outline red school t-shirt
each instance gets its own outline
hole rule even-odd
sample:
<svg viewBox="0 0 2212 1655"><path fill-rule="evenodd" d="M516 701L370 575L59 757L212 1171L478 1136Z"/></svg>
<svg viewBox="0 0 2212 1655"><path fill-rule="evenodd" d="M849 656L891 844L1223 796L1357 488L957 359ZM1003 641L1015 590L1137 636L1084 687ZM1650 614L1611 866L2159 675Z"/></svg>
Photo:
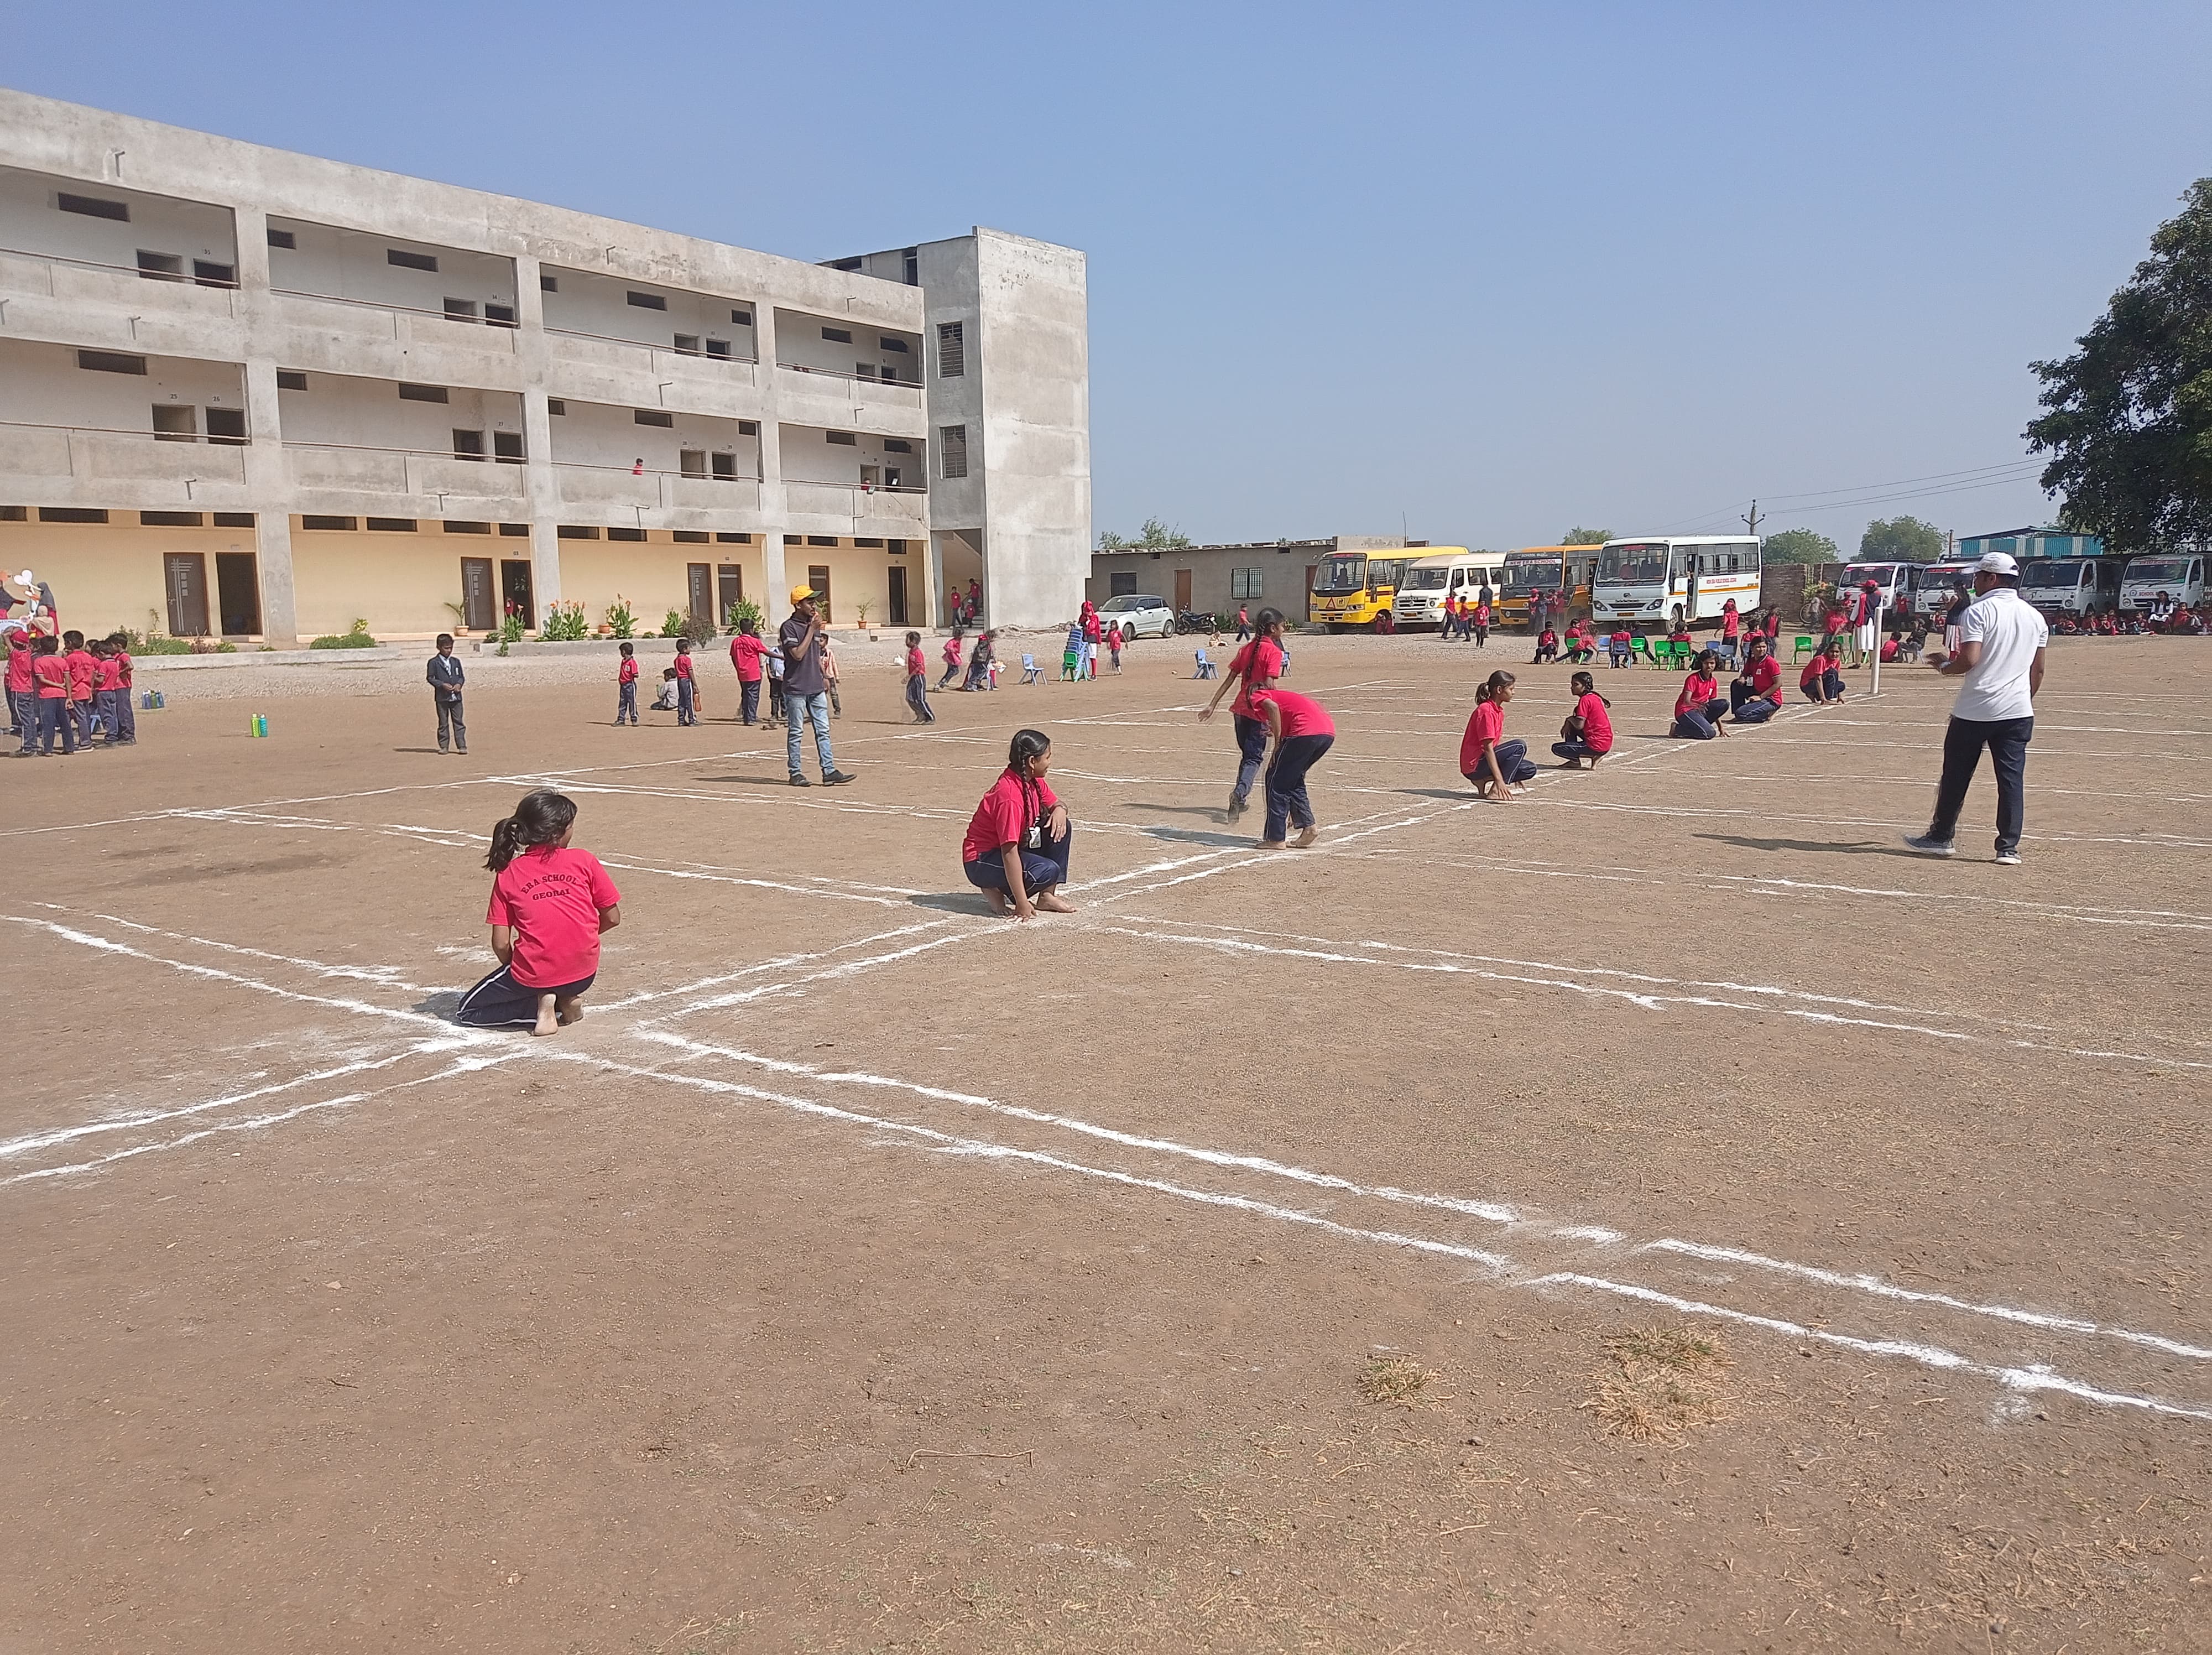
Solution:
<svg viewBox="0 0 2212 1655"><path fill-rule="evenodd" d="M64 657L70 689L69 698L74 700L89 700L98 673L98 663L88 651L80 648L68 652Z"/></svg>
<svg viewBox="0 0 2212 1655"><path fill-rule="evenodd" d="M1030 811L1034 807L1041 816L1059 803L1048 783L1041 779L1026 786L1010 767L1004 770L980 801L963 838L962 855L963 864L997 855L1008 843L1019 843L1030 822Z"/></svg>
<svg viewBox="0 0 2212 1655"><path fill-rule="evenodd" d="M1780 667L1773 655L1768 653L1747 667L1745 674L1748 678L1754 697L1770 697L1780 678Z"/></svg>
<svg viewBox="0 0 2212 1655"><path fill-rule="evenodd" d="M1722 632L1724 639L1733 641L1738 637L1741 627L1739 612L1732 607L1724 611L1722 619Z"/></svg>
<svg viewBox="0 0 2212 1655"><path fill-rule="evenodd" d="M5 687L9 693L20 694L30 691L34 687L33 656L28 648L12 648L8 651L5 680Z"/></svg>
<svg viewBox="0 0 2212 1655"><path fill-rule="evenodd" d="M629 685L635 683L641 675L638 664L633 657L621 660L618 669L618 685Z"/></svg>
<svg viewBox="0 0 2212 1655"><path fill-rule="evenodd" d="M1270 701L1277 706L1281 721L1281 737L1285 739L1300 736L1335 734L1334 723L1325 709L1310 697L1273 687L1254 692L1249 699L1254 711L1249 715L1264 719L1263 705Z"/></svg>
<svg viewBox="0 0 2212 1655"><path fill-rule="evenodd" d="M1801 673L1800 689L1808 689L1820 682L1823 675L1833 664L1828 656L1815 653Z"/></svg>
<svg viewBox="0 0 2212 1655"><path fill-rule="evenodd" d="M1250 701L1251 682L1255 678L1271 681L1279 677L1282 669L1282 650L1272 638L1261 637L1247 642L1231 658L1230 670L1238 681L1238 690L1231 703L1231 712L1239 716L1257 717Z"/></svg>
<svg viewBox="0 0 2212 1655"><path fill-rule="evenodd" d="M1702 712L1705 705L1720 694L1716 678L1694 673L1686 676L1674 710L1675 717L1679 718L1687 710L1694 709Z"/></svg>
<svg viewBox="0 0 2212 1655"><path fill-rule="evenodd" d="M120 687L128 691L133 685L133 660L127 650L118 650L113 658L118 666Z"/></svg>
<svg viewBox="0 0 2212 1655"><path fill-rule="evenodd" d="M692 660L688 653L679 653L675 657L672 664L678 680L694 678Z"/></svg>
<svg viewBox="0 0 2212 1655"><path fill-rule="evenodd" d="M96 658L97 688L103 692L119 690L121 686L120 666L118 661L111 657Z"/></svg>
<svg viewBox="0 0 2212 1655"><path fill-rule="evenodd" d="M1477 703L1463 736L1460 758L1460 768L1462 775L1471 775L1476 770L1486 753L1503 738L1504 709L1500 703L1486 700Z"/></svg>
<svg viewBox="0 0 2212 1655"><path fill-rule="evenodd" d="M1601 754L1608 752L1613 743L1613 733L1606 704L1602 697L1594 691L1578 697L1575 710L1576 715L1583 720L1583 742L1595 752Z"/></svg>
<svg viewBox="0 0 2212 1655"><path fill-rule="evenodd" d="M768 649L766 644L756 636L740 633L732 639L730 651L733 666L741 683L752 684L760 682L763 674L763 658Z"/></svg>
<svg viewBox="0 0 2212 1655"><path fill-rule="evenodd" d="M592 976L597 970L600 951L599 913L620 903L620 893L598 858L586 851L535 845L525 850L495 876L488 909L487 923L512 928L514 934L510 970L514 979L523 986L542 989L564 986Z"/></svg>
<svg viewBox="0 0 2212 1655"><path fill-rule="evenodd" d="M925 676L927 671L924 654L918 645L907 651L906 666L907 673L910 677Z"/></svg>
<svg viewBox="0 0 2212 1655"><path fill-rule="evenodd" d="M68 691L68 670L64 658L58 655L43 654L33 659L33 670L37 696L42 699L66 699Z"/></svg>

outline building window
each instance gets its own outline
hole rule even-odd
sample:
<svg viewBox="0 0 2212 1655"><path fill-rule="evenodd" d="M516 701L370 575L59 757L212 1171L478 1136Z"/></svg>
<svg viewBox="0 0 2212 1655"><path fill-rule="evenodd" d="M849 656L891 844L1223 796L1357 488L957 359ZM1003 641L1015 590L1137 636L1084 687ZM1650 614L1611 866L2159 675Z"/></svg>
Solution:
<svg viewBox="0 0 2212 1655"><path fill-rule="evenodd" d="M729 544L749 545L751 541L750 533L742 532L716 532L714 538L718 543Z"/></svg>
<svg viewBox="0 0 2212 1655"><path fill-rule="evenodd" d="M402 382L398 385L397 391L400 399L446 405L449 399L447 388L441 386L416 385Z"/></svg>
<svg viewBox="0 0 2212 1655"><path fill-rule="evenodd" d="M885 453L891 453L910 454L913 451L911 442L905 439L896 438L885 438L883 446Z"/></svg>
<svg viewBox="0 0 2212 1655"><path fill-rule="evenodd" d="M826 341L850 345L853 341L853 335L850 330L824 326L821 329L822 338Z"/></svg>
<svg viewBox="0 0 2212 1655"><path fill-rule="evenodd" d="M888 337L878 337L878 348L884 351L899 354L910 354L908 344L902 339Z"/></svg>
<svg viewBox="0 0 2212 1655"><path fill-rule="evenodd" d="M964 375L964 323L951 322L938 325L939 371L940 378L958 377Z"/></svg>
<svg viewBox="0 0 2212 1655"><path fill-rule="evenodd" d="M198 436L197 409L191 405L155 405L152 408L151 427L157 441L193 441Z"/></svg>
<svg viewBox="0 0 2212 1655"><path fill-rule="evenodd" d="M918 264L918 247L908 247L902 252L902 280L904 284L912 286L919 285Z"/></svg>
<svg viewBox="0 0 2212 1655"><path fill-rule="evenodd" d="M247 441L245 411L210 406L205 414L205 424L208 440L212 444L224 446L242 446Z"/></svg>
<svg viewBox="0 0 2212 1655"><path fill-rule="evenodd" d="M731 312L731 320L735 325L750 327L753 324L753 313L749 310L739 308L733 308Z"/></svg>
<svg viewBox="0 0 2212 1655"><path fill-rule="evenodd" d="M453 520L447 520L442 525L444 532L451 534L490 535L491 526L489 522Z"/></svg>
<svg viewBox="0 0 2212 1655"><path fill-rule="evenodd" d="M138 514L141 526L153 527L199 527L204 524L203 514L195 512L159 511L142 511Z"/></svg>
<svg viewBox="0 0 2212 1655"><path fill-rule="evenodd" d="M817 595L818 607L825 624L832 618L830 572L827 566L810 565L808 570L808 584ZM825 542L820 537L809 537L809 544L836 544L833 538Z"/></svg>
<svg viewBox="0 0 2212 1655"><path fill-rule="evenodd" d="M561 525L556 527L556 538L562 539L586 539L595 540L600 538L599 527L590 526Z"/></svg>
<svg viewBox="0 0 2212 1655"><path fill-rule="evenodd" d="M266 232L267 245L272 249L296 250L296 237L295 232L271 227Z"/></svg>
<svg viewBox="0 0 2212 1655"><path fill-rule="evenodd" d="M181 256L140 249L136 255L137 268L143 278L166 281L183 281Z"/></svg>
<svg viewBox="0 0 2212 1655"><path fill-rule="evenodd" d="M707 455L704 451L680 450L679 454L679 474L686 478L704 478L708 475Z"/></svg>
<svg viewBox="0 0 2212 1655"><path fill-rule="evenodd" d="M539 284L542 292L558 292L557 277L550 273L541 272Z"/></svg>
<svg viewBox="0 0 2212 1655"><path fill-rule="evenodd" d="M669 429L672 428L672 414L667 411L653 410L634 410L634 423L638 425Z"/></svg>
<svg viewBox="0 0 2212 1655"><path fill-rule="evenodd" d="M708 356L726 360L732 357L731 342L709 337L705 341L705 353Z"/></svg>
<svg viewBox="0 0 2212 1655"><path fill-rule="evenodd" d="M1249 568L1231 570L1230 597L1237 600L1257 599L1262 597L1263 568Z"/></svg>
<svg viewBox="0 0 2212 1655"><path fill-rule="evenodd" d="M805 542L808 546L835 547L839 544L838 538L834 536L807 535ZM826 590L826 570L822 570L822 578L815 582L817 590Z"/></svg>
<svg viewBox="0 0 2212 1655"><path fill-rule="evenodd" d="M641 528L631 527L609 527L606 532L606 537L610 541L643 542L647 539L647 532Z"/></svg>
<svg viewBox="0 0 2212 1655"><path fill-rule="evenodd" d="M525 523L503 523L498 525L498 532L501 537L528 538L532 532L531 525Z"/></svg>
<svg viewBox="0 0 2212 1655"><path fill-rule="evenodd" d="M218 512L212 514L213 526L219 528L233 528L252 529L257 526L253 514L237 512Z"/></svg>
<svg viewBox="0 0 2212 1655"><path fill-rule="evenodd" d="M869 538L855 537L852 542L855 549L881 549L884 544L881 538Z"/></svg>
<svg viewBox="0 0 2212 1655"><path fill-rule="evenodd" d="M372 532L413 533L417 531L416 519L370 517L366 520L366 527Z"/></svg>
<svg viewBox="0 0 2212 1655"><path fill-rule="evenodd" d="M678 544L708 544L710 538L708 532L678 530L672 532L673 539Z"/></svg>
<svg viewBox="0 0 2212 1655"><path fill-rule="evenodd" d="M358 526L357 518L348 516L320 515L309 514L302 516L301 526L304 531L354 531Z"/></svg>
<svg viewBox="0 0 2212 1655"><path fill-rule="evenodd" d="M1135 594L1137 588L1137 576L1134 571L1109 573L1109 597Z"/></svg>
<svg viewBox="0 0 2212 1655"><path fill-rule="evenodd" d="M193 264L193 280L198 285L228 288L237 287L234 265L196 259Z"/></svg>
<svg viewBox="0 0 2212 1655"><path fill-rule="evenodd" d="M59 508L40 507L38 512L40 523L105 525L108 522L108 512L103 508Z"/></svg>
<svg viewBox="0 0 2212 1655"><path fill-rule="evenodd" d="M130 222L129 207L125 203L60 192L56 198L58 210L119 222Z"/></svg>
<svg viewBox="0 0 2212 1655"><path fill-rule="evenodd" d="M857 437L855 434L832 430L825 433L826 440L831 446L857 446Z"/></svg>
<svg viewBox="0 0 2212 1655"><path fill-rule="evenodd" d="M660 295L629 289L626 294L626 302L632 307L665 312L667 307L665 298Z"/></svg>
<svg viewBox="0 0 2212 1655"><path fill-rule="evenodd" d="M717 480L736 480L738 477L737 457L734 453L716 452L711 455L712 476Z"/></svg>
<svg viewBox="0 0 2212 1655"><path fill-rule="evenodd" d="M484 433L481 430L454 429L452 433L454 459L460 460L482 461L485 457Z"/></svg>
<svg viewBox="0 0 2212 1655"><path fill-rule="evenodd" d="M700 336L678 333L672 336L674 350L678 353L696 356L702 354Z"/></svg>
<svg viewBox="0 0 2212 1655"><path fill-rule="evenodd" d="M963 425L939 428L940 475L946 479L963 478L968 476L967 428Z"/></svg>
<svg viewBox="0 0 2212 1655"><path fill-rule="evenodd" d="M451 319L474 321L477 319L478 312L476 301L447 296L443 301L443 314Z"/></svg>
<svg viewBox="0 0 2212 1655"><path fill-rule="evenodd" d="M908 543L903 539L892 539L889 543L888 550L890 556L898 557L905 555L908 549Z"/></svg>
<svg viewBox="0 0 2212 1655"><path fill-rule="evenodd" d="M496 431L492 432L493 452L495 459L501 463L520 464L525 460L524 437L522 432Z"/></svg>
<svg viewBox="0 0 2212 1655"><path fill-rule="evenodd" d="M279 369L276 375L277 388L281 391L304 391L308 388L307 375L304 371Z"/></svg>
<svg viewBox="0 0 2212 1655"><path fill-rule="evenodd" d="M756 422L741 420L738 423L738 434L741 437L745 436L757 437L759 427Z"/></svg>
<svg viewBox="0 0 2212 1655"><path fill-rule="evenodd" d="M549 416L558 417L564 417L567 412L564 399L549 398L547 403Z"/></svg>
<svg viewBox="0 0 2212 1655"><path fill-rule="evenodd" d="M391 265L433 273L439 271L439 261L435 256L395 248L387 250L387 263Z"/></svg>
<svg viewBox="0 0 2212 1655"><path fill-rule="evenodd" d="M27 520L27 508L20 505L0 505L0 521L22 522Z"/></svg>
<svg viewBox="0 0 2212 1655"><path fill-rule="evenodd" d="M93 350L80 350L76 353L80 369L144 376L147 371L146 360L143 356L122 353Z"/></svg>

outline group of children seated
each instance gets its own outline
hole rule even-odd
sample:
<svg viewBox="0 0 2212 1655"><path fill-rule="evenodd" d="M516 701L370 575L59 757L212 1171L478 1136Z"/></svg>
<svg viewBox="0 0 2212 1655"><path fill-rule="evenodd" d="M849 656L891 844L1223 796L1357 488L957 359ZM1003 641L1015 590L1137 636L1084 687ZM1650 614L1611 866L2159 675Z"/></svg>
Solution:
<svg viewBox="0 0 2212 1655"><path fill-rule="evenodd" d="M2185 604L2177 605L2164 618L2131 614L2123 617L2109 611L2088 617L2077 617L2069 612L2062 612L2052 619L2050 630L2057 636L2101 636L2156 635L2202 636L2206 629L2203 613Z"/></svg>
<svg viewBox="0 0 2212 1655"><path fill-rule="evenodd" d="M7 632L5 686L10 733L21 736L17 756L52 756L58 735L64 756L73 755L80 747L128 745L135 742L135 716L131 709L132 660L122 632L88 643L81 631L70 630L58 636L15 627Z"/></svg>
<svg viewBox="0 0 2212 1655"><path fill-rule="evenodd" d="M1595 660L1597 646L1590 619L1583 618L1570 623L1564 640L1548 623L1538 635L1532 665L1555 662L1563 660L1578 665Z"/></svg>

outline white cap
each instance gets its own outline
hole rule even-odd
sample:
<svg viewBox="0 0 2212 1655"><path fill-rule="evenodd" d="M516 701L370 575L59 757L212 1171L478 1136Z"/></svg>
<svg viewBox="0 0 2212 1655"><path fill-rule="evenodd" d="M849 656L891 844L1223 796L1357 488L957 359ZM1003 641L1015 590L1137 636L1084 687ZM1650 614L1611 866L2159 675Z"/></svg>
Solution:
<svg viewBox="0 0 2212 1655"><path fill-rule="evenodd" d="M2019 573L2018 564L2012 556L2001 552L1990 552L1984 555L1975 565L1976 572L2015 577Z"/></svg>

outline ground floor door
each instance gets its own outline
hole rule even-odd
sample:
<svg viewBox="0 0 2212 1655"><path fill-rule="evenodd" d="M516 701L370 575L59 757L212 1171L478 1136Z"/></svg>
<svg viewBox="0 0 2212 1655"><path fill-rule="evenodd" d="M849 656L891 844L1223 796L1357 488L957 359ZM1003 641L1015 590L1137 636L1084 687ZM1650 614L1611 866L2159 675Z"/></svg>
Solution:
<svg viewBox="0 0 2212 1655"><path fill-rule="evenodd" d="M1175 572L1175 590L1174 603L1176 612L1180 614L1191 609L1193 603L1193 571L1189 569L1179 569Z"/></svg>
<svg viewBox="0 0 2212 1655"><path fill-rule="evenodd" d="M731 618L731 612L734 605L743 601L744 597L742 568L738 564L720 564L716 570L718 618L721 623L734 629L734 623Z"/></svg>
<svg viewBox="0 0 2212 1655"><path fill-rule="evenodd" d="M501 561L501 587L503 611L518 620L524 630L536 630L537 625L534 607L533 565L529 560Z"/></svg>
<svg viewBox="0 0 2212 1655"><path fill-rule="evenodd" d="M486 634L497 628L499 608L495 592L493 559L483 557L462 557L460 561L463 601L462 625L467 630Z"/></svg>
<svg viewBox="0 0 2212 1655"><path fill-rule="evenodd" d="M811 565L808 569L808 583L817 595L817 606L826 624L831 618L830 572L828 566Z"/></svg>
<svg viewBox="0 0 2212 1655"><path fill-rule="evenodd" d="M689 563L687 567L688 580L687 611L693 621L710 625L714 622L714 599L711 565L705 563Z"/></svg>
<svg viewBox="0 0 2212 1655"><path fill-rule="evenodd" d="M217 599L221 622L219 631L226 636L240 637L259 635L262 631L257 556L250 551L216 554Z"/></svg>
<svg viewBox="0 0 2212 1655"><path fill-rule="evenodd" d="M170 553L164 556L169 634L180 637L204 636L210 632L208 593L204 554L197 553Z"/></svg>
<svg viewBox="0 0 2212 1655"><path fill-rule="evenodd" d="M907 588L906 584L907 570L902 567L894 564L887 569L888 593L887 606L887 624L896 628L908 625Z"/></svg>

